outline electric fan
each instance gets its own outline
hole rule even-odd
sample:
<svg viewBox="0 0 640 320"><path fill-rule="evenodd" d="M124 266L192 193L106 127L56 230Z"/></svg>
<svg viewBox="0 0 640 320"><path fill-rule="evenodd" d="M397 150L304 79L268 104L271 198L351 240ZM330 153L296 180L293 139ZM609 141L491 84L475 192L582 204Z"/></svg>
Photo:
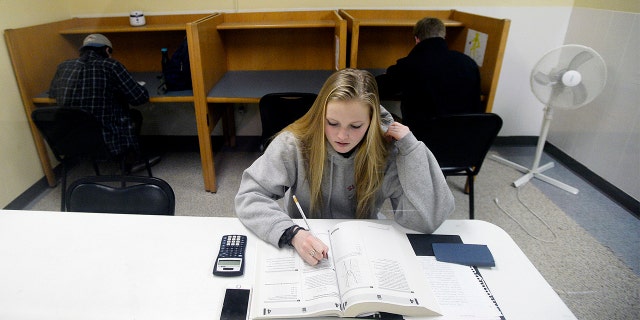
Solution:
<svg viewBox="0 0 640 320"><path fill-rule="evenodd" d="M540 135L538 141L534 160L531 170L525 167L497 156L492 156L492 159L514 168L526 174L512 183L516 187L523 185L534 177L574 194L578 194L578 189L551 178L541 173L555 165L551 162L539 167L540 161L550 125L554 109L576 109L590 102L601 93L605 85L606 79L606 67L603 59L597 52L588 47L580 45L563 45L545 54L535 66L531 72L530 81L531 89L535 96L546 106Z"/></svg>

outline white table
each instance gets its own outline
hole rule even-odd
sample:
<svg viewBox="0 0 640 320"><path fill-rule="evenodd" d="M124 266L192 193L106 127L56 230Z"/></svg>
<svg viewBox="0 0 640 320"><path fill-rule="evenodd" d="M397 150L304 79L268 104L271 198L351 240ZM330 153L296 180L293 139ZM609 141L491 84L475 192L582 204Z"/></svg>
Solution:
<svg viewBox="0 0 640 320"><path fill-rule="evenodd" d="M257 239L235 218L156 216L20 211L2 210L0 214L0 319L218 319L225 287L237 284L249 285L253 282ZM459 234L465 243L487 244L494 255L497 267L480 269L482 274L507 319L575 319L572 313L508 235L497 226L478 220L451 220L446 222L435 232L441 234ZM221 236L236 233L248 234L247 261L244 277L222 278L213 276L212 271ZM330 225L340 220L316 220L313 224L324 223ZM382 219L379 223L392 223Z"/></svg>

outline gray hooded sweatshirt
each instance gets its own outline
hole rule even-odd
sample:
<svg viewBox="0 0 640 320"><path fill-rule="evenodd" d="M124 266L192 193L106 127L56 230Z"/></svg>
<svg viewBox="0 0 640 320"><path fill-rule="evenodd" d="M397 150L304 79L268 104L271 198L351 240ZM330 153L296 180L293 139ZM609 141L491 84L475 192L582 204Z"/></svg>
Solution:
<svg viewBox="0 0 640 320"><path fill-rule="evenodd" d="M300 142L291 132L283 132L274 138L262 156L244 171L239 189L235 199L236 214L242 222L260 238L276 246L285 229L295 225L291 218L302 218L292 198L295 194L306 215L310 215L310 193L305 170L304 160L299 147ZM395 143L388 158L382 185L378 192L370 218L375 219L385 200L389 198L394 214L394 220L401 225L410 229L425 233L432 233L454 210L454 199L437 162L434 156L422 142L418 140L411 132ZM326 219L354 219L357 205L355 195L354 163L356 151L347 158L336 152L327 141L327 154L322 185L322 210L314 217ZM284 208L276 201L284 197Z"/></svg>

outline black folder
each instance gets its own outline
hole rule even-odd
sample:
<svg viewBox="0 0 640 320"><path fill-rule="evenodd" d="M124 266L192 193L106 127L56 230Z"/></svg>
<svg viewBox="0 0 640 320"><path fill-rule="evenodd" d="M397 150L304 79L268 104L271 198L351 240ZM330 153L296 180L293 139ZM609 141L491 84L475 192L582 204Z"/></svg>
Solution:
<svg viewBox="0 0 640 320"><path fill-rule="evenodd" d="M412 246L414 251L417 256L434 256L434 252L432 248L432 243L463 243L459 235L450 235L428 234L414 234L408 233L407 236Z"/></svg>

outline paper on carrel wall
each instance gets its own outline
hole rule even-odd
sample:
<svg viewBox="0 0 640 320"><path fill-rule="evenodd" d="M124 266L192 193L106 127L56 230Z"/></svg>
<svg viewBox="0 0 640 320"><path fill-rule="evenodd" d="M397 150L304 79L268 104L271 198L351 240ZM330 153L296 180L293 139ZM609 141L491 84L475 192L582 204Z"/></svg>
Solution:
<svg viewBox="0 0 640 320"><path fill-rule="evenodd" d="M464 53L474 59L479 67L482 67L485 54L488 35L485 33L479 32L475 30L469 29L467 36Z"/></svg>

